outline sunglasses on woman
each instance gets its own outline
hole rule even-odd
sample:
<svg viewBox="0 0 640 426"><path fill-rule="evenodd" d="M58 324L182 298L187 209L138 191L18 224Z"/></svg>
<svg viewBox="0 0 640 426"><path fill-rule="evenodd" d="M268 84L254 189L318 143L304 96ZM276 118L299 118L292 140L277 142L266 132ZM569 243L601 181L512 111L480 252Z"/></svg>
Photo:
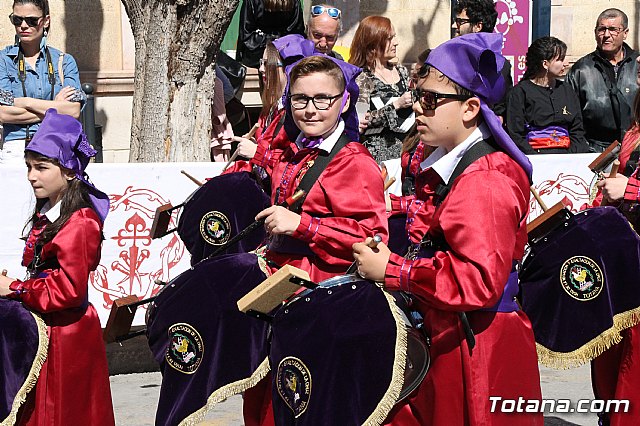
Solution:
<svg viewBox="0 0 640 426"><path fill-rule="evenodd" d="M36 27L39 23L43 16L37 17L30 16L24 17L16 15L12 13L9 16L11 23L15 26L20 26L24 20L24 22L26 22L29 27Z"/></svg>
<svg viewBox="0 0 640 426"><path fill-rule="evenodd" d="M325 12L332 18L335 19L339 19L341 15L341 13L340 9L333 7L327 7L320 5L315 5L317 6L312 6L311 11L312 16L316 16L320 15Z"/></svg>
<svg viewBox="0 0 640 426"><path fill-rule="evenodd" d="M431 110L435 110L438 106L438 99L453 99L461 101L464 101L471 98L472 96L460 94L441 93L429 91L425 91L418 89L413 89L412 92L412 97L414 102L419 102L420 105L423 111Z"/></svg>

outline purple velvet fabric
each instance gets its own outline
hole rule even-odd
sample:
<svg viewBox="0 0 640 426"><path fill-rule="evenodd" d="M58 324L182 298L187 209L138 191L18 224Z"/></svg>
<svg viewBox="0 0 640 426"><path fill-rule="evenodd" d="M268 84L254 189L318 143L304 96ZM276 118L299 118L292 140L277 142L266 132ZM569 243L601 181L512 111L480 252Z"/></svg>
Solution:
<svg viewBox="0 0 640 426"><path fill-rule="evenodd" d="M370 282L353 277L352 282L329 288L320 287L310 292L276 312L273 323L271 346L269 356L273 381L273 407L276 424L280 426L295 425L360 425L370 416L390 385L395 356L396 326L387 301L382 292Z"/></svg>
<svg viewBox="0 0 640 426"><path fill-rule="evenodd" d="M95 210L104 223L109 210L109 198L106 194L98 190L88 179L88 175L84 172L91 158L98 154L89 144L79 121L68 115L60 114L54 109L48 109L40 126L25 150L34 152L59 161L60 165L73 171L78 179L85 183L89 188L89 195Z"/></svg>
<svg viewBox="0 0 640 426"><path fill-rule="evenodd" d="M0 420L5 419L9 414L16 395L25 382L35 360L39 342L38 329L35 321L30 312L17 301L0 299L0 357L1 361L0 376Z"/></svg>
<svg viewBox="0 0 640 426"><path fill-rule="evenodd" d="M228 384L250 377L267 355L267 323L244 314L238 310L237 301L266 278L257 263L257 258L255 254L242 253L219 256L201 263L172 280L156 299L147 319L148 343L162 373L162 383L156 416L156 425L175 425L197 410L205 406L208 398L213 392ZM187 373L174 368L176 357L180 357L180 364L189 369ZM194 336L193 330L198 333L199 339ZM180 334L189 338L183 340Z"/></svg>
<svg viewBox="0 0 640 426"><path fill-rule="evenodd" d="M447 41L432 50L425 63L434 67L460 86L467 89L480 98L481 102L481 111L485 121L500 148L518 163L532 180L532 165L526 156L517 146L505 131L501 122L489 106L503 98L506 89L505 82L501 74L502 68L506 60L501 54L503 34L481 32L463 35Z"/></svg>
<svg viewBox="0 0 640 426"><path fill-rule="evenodd" d="M388 217L389 235L389 239L388 246L392 252L402 256L406 254L410 244L410 241L407 235L406 226L407 215L405 214Z"/></svg>
<svg viewBox="0 0 640 426"><path fill-rule="evenodd" d="M186 201L178 223L177 231L191 256L191 264L194 265L205 258L227 240L232 238L254 221L257 214L271 205L270 198L260 187L249 172L239 172L217 176L208 181L193 194ZM266 234L264 227L259 227L240 241L221 254L248 252L255 249L264 241ZM225 233L218 238L211 234L211 230L206 227L217 222L220 227L220 232Z"/></svg>
<svg viewBox="0 0 640 426"><path fill-rule="evenodd" d="M630 227L626 219L614 207L598 207L581 212L568 219L567 226L561 225L542 240L531 245L531 252L525 260L520 272L522 307L531 321L537 342L554 352L572 352L613 326L613 316L640 306L639 278L640 274L640 238ZM589 299L589 294L600 287L599 294ZM573 291L576 298L571 296L567 290ZM597 264L597 270L591 263Z"/></svg>

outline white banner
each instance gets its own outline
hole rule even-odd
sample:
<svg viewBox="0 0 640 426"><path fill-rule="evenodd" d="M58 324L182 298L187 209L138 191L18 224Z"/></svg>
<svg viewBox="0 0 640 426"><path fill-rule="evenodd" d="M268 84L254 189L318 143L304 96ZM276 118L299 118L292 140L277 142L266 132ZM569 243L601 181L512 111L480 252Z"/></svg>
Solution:
<svg viewBox="0 0 640 426"><path fill-rule="evenodd" d="M89 299L98 311L103 327L114 299L133 294L141 298L150 297L159 290L154 280L168 281L189 267L189 254L175 232L155 241L150 238L150 230L156 208L170 202L175 206L181 203L198 187L179 172L185 170L200 180L218 175L224 163L141 163L137 164L91 164L87 171L95 185L111 197L111 209L105 224L101 263L89 282ZM35 200L23 166L3 165L0 169L0 198L7 204L0 212L0 268L7 268L9 276L24 278L27 271L20 264L24 242L20 239L25 223L32 212ZM593 175L587 167L597 154L578 154L574 155L546 155L532 156L535 186L549 207L566 196L571 201L573 210L578 211L588 200L590 183ZM387 165L390 176L396 176L397 182L391 189L395 194L400 192L400 169L398 160L391 160ZM133 325L144 324L145 306L140 306ZM542 211L532 198L531 219Z"/></svg>

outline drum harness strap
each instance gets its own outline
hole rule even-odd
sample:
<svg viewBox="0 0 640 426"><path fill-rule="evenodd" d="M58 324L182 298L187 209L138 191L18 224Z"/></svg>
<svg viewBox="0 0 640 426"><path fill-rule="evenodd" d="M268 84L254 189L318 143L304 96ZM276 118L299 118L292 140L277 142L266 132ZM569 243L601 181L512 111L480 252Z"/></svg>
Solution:
<svg viewBox="0 0 640 426"><path fill-rule="evenodd" d="M449 192L454 182L464 171L470 164L481 158L498 150L494 145L493 139L479 141L467 150L455 168L447 185L441 184L436 188L435 193L434 205L438 208L442 203ZM416 260L422 247L441 248L446 245L446 242L441 243L435 242L427 232L420 242L412 246L405 257ZM459 312L458 315L460 319L468 346L470 352L474 348L476 343L475 336L465 312Z"/></svg>
<svg viewBox="0 0 640 426"><path fill-rule="evenodd" d="M324 170L341 149L351 142L349 137L343 133L329 153L325 151L319 150L319 153L312 165L303 176L295 192L304 191L304 195L289 207L290 210L299 213L306 197L311 189L315 184ZM283 248L287 247L294 250L311 255L313 254L305 243L303 248L303 243L291 237L282 235L278 237L278 242L273 242L272 248L279 247ZM266 261L269 265L279 269L280 266L271 261ZM314 286L314 283L307 283L297 282L298 284L306 286ZM275 198L278 199L278 194Z"/></svg>

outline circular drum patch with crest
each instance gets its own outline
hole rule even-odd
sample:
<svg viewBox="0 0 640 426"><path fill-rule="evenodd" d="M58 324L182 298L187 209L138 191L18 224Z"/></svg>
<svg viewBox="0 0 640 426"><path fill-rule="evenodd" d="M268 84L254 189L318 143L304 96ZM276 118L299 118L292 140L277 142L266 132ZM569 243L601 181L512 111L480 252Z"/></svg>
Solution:
<svg viewBox="0 0 640 426"><path fill-rule="evenodd" d="M231 232L231 227L228 218L223 214L217 211L212 211L205 214L202 218L200 224L200 231L203 238L207 243L215 246L224 244L229 240Z"/></svg>
<svg viewBox="0 0 640 426"><path fill-rule="evenodd" d="M308 406L311 392L312 381L310 372L306 366L300 359L293 357L286 357L279 363L276 378L277 389L279 394L292 411L294 412L295 418L297 418L304 413Z"/></svg>
<svg viewBox="0 0 640 426"><path fill-rule="evenodd" d="M604 281L602 271L595 261L587 257L581 256L574 256L564 262L560 271L560 281L563 288L572 298L581 301L588 301L597 297L600 293L604 285Z"/></svg>
<svg viewBox="0 0 640 426"><path fill-rule="evenodd" d="M192 374L196 372L202 360L204 352L204 348L202 339L199 333L190 325L186 323L177 323L168 328L169 344L165 358L168 364L173 368L185 374Z"/></svg>

